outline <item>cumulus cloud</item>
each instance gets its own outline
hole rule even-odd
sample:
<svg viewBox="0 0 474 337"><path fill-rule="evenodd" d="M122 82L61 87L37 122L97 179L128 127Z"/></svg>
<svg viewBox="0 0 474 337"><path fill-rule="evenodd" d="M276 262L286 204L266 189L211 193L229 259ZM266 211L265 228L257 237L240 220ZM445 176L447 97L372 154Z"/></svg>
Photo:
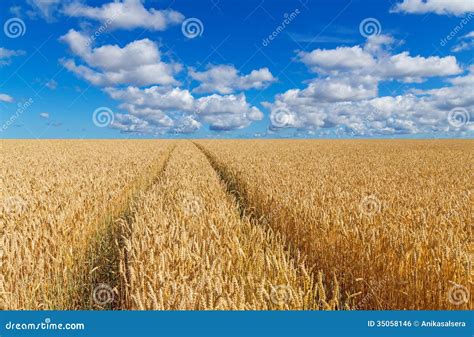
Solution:
<svg viewBox="0 0 474 337"><path fill-rule="evenodd" d="M184 16L179 12L172 10L159 10L152 8L146 9L141 0L123 0L104 4L100 7L96 7L88 6L80 2L76 1L64 7L64 13L69 16L85 18L98 21L104 23L111 29L123 29L130 30L138 28L144 28L155 31L162 31L172 25L179 24L184 20Z"/></svg>
<svg viewBox="0 0 474 337"><path fill-rule="evenodd" d="M174 78L182 68L181 64L166 63L162 60L160 51L156 43L148 39L134 41L122 47L117 45L105 45L93 48L85 34L72 29L59 39L66 43L79 62L75 59L63 59L62 63L64 67L94 85L99 86L112 98L120 102L119 108L125 113L118 113L112 126L124 132L130 132L160 134L165 133L183 133L194 132L205 124L212 130L231 130L246 127L254 121L263 119L263 113L257 108L248 103L244 94L233 94L237 91L264 87L276 80L267 68L255 70L243 76L232 66L214 66L203 72L190 71L190 77L201 82L195 91L179 88L180 82ZM218 94L196 98L192 93L217 92Z"/></svg>
<svg viewBox="0 0 474 337"><path fill-rule="evenodd" d="M376 61L371 54L365 51L359 46L355 46L353 47L338 47L335 49L317 49L310 52L300 52L299 55L301 61L315 72L338 72L361 68L369 69L375 67Z"/></svg>
<svg viewBox="0 0 474 337"><path fill-rule="evenodd" d="M330 76L312 80L305 89L292 89L281 95L286 101L290 101L296 104L311 104L316 101L333 102L361 100L377 96L378 90L378 81L376 78L369 76Z"/></svg>
<svg viewBox="0 0 474 337"><path fill-rule="evenodd" d="M173 76L181 70L182 66L178 64L168 64L162 61L158 46L153 41L146 39L131 42L123 47L116 45L106 45L95 48L91 47L88 37L84 34L71 29L68 33L59 39L66 43L74 54L82 59L87 65L76 64L73 59L62 60L63 66L80 77L97 86L111 86L123 84L129 84L143 86L156 84L165 85L174 85L178 83Z"/></svg>
<svg viewBox="0 0 474 337"><path fill-rule="evenodd" d="M0 93L0 102L10 103L14 102L14 101L13 97L10 96L6 94Z"/></svg>
<svg viewBox="0 0 474 337"><path fill-rule="evenodd" d="M112 98L121 101L120 109L126 110L129 114L121 114L113 126L125 132L159 133L183 133L194 132L204 124L208 124L211 130L227 130L238 129L248 126L251 122L263 119L263 112L248 103L244 94L236 95L213 95L196 98L186 89L153 86L149 88L142 89L137 87L129 87L125 89L109 88L104 89Z"/></svg>
<svg viewBox="0 0 474 337"><path fill-rule="evenodd" d="M130 86L125 89L107 88L105 90L113 99L125 102L124 108L130 106L141 108L145 107L162 110L171 110L190 111L193 109L194 99L190 92L186 89L174 88L170 88L155 86L148 88L142 89Z"/></svg>
<svg viewBox="0 0 474 337"><path fill-rule="evenodd" d="M271 111L271 118L274 128L290 127L302 129L338 128L347 133L366 136L396 134L408 134L442 132L446 132L453 129L448 120L450 111L461 108L474 117L473 100L474 87L459 87L453 86L416 94L410 93L403 95L378 97L361 101L328 103L324 102L313 102L307 105L285 100L284 96L278 96L274 103L265 103ZM465 124L459 129L465 131L469 130L474 131L472 124ZM458 100L461 94L469 95L462 100ZM284 124L280 124L283 119Z"/></svg>
<svg viewBox="0 0 474 337"><path fill-rule="evenodd" d="M405 13L418 14L435 13L441 15L455 15L460 16L470 12L474 12L474 2L467 0L404 0L401 2L396 4L392 9L393 12L401 12Z"/></svg>
<svg viewBox="0 0 474 337"><path fill-rule="evenodd" d="M452 48L453 53L454 52L460 52L462 51L474 49L474 31L471 31L471 32L465 35L460 38L461 41Z"/></svg>
<svg viewBox="0 0 474 337"><path fill-rule="evenodd" d="M49 113L45 112L43 112L39 114L40 117L44 119L49 119L50 116Z"/></svg>
<svg viewBox="0 0 474 337"><path fill-rule="evenodd" d="M137 133L146 134L162 134L168 130L168 125L160 123L155 122L152 120L147 120L143 118L138 117L134 115L117 113L115 115L115 119L111 127L121 130L123 132Z"/></svg>
<svg viewBox="0 0 474 337"><path fill-rule="evenodd" d="M441 57L435 56L428 57L416 56L410 56L408 52L404 52L390 56L389 58L380 60L380 69L377 70L383 79L394 79L401 80L405 82L420 82L429 77L455 75L462 72L454 56Z"/></svg>
<svg viewBox="0 0 474 337"><path fill-rule="evenodd" d="M192 91L198 93L209 93L216 92L222 94L229 94L239 90L258 89L264 88L276 80L271 73L268 68L263 68L251 71L248 75L241 75L235 67L231 65L214 65L209 67L206 71L198 72L191 68L188 74L195 80L202 83Z"/></svg>
<svg viewBox="0 0 474 337"><path fill-rule="evenodd" d="M393 54L385 46L390 39L382 36L376 41L369 39L365 46L344 47L328 50L316 50L309 53L299 53L299 59L319 76L310 82L305 89L292 89L276 96L274 102L264 102L264 106L270 110L270 118L273 129L284 128L313 129L328 128L337 128L360 135L405 134L424 132L449 131L453 128L448 122L448 114L453 109L462 109L472 115L474 104L473 67L466 75L448 78L443 88L421 91L413 90L403 95L378 97L378 87L380 82L394 80L405 82L418 82L434 76L443 77L453 75L459 75L462 71L454 57L433 57L410 56L408 52ZM464 124L457 129L461 130L472 130L472 124Z"/></svg>
<svg viewBox="0 0 474 337"><path fill-rule="evenodd" d="M199 98L196 102L196 106L197 116L206 123L210 125L211 130L230 130L243 128L249 126L251 122L263 119L263 113L257 108L252 106L247 102L244 94L234 95L228 95L222 96L215 94L208 96Z"/></svg>
<svg viewBox="0 0 474 337"><path fill-rule="evenodd" d="M188 90L183 90L179 88L171 88L155 86L143 89L136 87L127 87L126 89L106 88L105 91L114 99L122 102L119 107L129 113L127 114L120 114L113 126L125 132L132 132L158 134L169 132L180 132L184 133L194 131L201 126L198 124L190 123L189 119L183 120L184 116L189 116L193 109L194 99ZM186 127L179 122L188 123L188 127ZM193 124L196 128L189 128Z"/></svg>
<svg viewBox="0 0 474 337"><path fill-rule="evenodd" d="M37 13L47 21L51 21L54 17L55 12L57 11L61 4L61 0L27 0L27 3L36 11L34 12L30 12L31 15L37 16L36 12Z"/></svg>
<svg viewBox="0 0 474 337"><path fill-rule="evenodd" d="M4 48L0 47L0 67L5 65L9 65L11 63L11 59L14 57L24 55L25 53L24 51L18 50L11 50Z"/></svg>
<svg viewBox="0 0 474 337"><path fill-rule="evenodd" d="M358 76L369 76L383 80L387 80L394 79L406 82L421 82L424 78L438 76L442 76L459 74L462 70L457 63L456 58L452 56L443 57L433 56L429 57L415 56L411 56L408 52L404 52L393 55L389 54L387 46L389 47L394 41L391 37L381 35L369 38L364 46L342 47L338 47L335 49L317 49L310 52L300 52L298 55L301 61L306 65L314 72L324 75L354 74Z"/></svg>

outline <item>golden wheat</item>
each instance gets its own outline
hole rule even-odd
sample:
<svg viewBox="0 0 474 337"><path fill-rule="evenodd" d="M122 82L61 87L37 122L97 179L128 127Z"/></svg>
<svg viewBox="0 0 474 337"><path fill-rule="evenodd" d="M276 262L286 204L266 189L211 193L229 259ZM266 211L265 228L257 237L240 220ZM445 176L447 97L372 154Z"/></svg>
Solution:
<svg viewBox="0 0 474 337"><path fill-rule="evenodd" d="M327 283L334 272L346 297L352 297L351 306L356 309L462 309L473 308L468 294L473 292L470 265L472 257L471 245L474 152L473 141L263 141L199 141L217 169L221 172L233 187L241 193L247 207L257 217L285 236L287 240L307 256L311 266L323 272ZM457 286L463 293L455 293Z"/></svg>
<svg viewBox="0 0 474 337"><path fill-rule="evenodd" d="M90 289L97 274L103 272L97 264L105 264L111 253L107 249L110 221L123 210L131 194L143 183L142 176L166 152L167 144L146 141L13 141L2 140L0 155L2 162L0 169L1 184L0 229L0 309L73 309L89 307Z"/></svg>
<svg viewBox="0 0 474 337"><path fill-rule="evenodd" d="M160 180L138 200L134 207L135 216L122 223L125 240L122 262L122 271L125 287L126 309L219 310L299 309L335 308L338 304L337 299L331 301L318 297L317 288L300 260L288 257L280 238L272 232L251 223L247 217L241 217L234 199L228 194L206 158L195 146L188 142L179 144L174 151Z"/></svg>
<svg viewBox="0 0 474 337"><path fill-rule="evenodd" d="M474 147L472 140L414 141L346 141L230 140L170 141L32 141L2 140L0 151L0 309L187 309L192 310L271 309L472 309L472 224ZM97 298L96 288L107 296Z"/></svg>

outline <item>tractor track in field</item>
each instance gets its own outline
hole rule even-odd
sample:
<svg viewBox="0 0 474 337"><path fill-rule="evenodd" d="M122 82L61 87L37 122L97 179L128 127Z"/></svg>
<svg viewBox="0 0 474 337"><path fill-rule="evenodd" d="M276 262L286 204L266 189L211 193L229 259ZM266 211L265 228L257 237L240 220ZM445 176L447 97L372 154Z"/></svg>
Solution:
<svg viewBox="0 0 474 337"><path fill-rule="evenodd" d="M91 245L89 261L92 268L89 284L83 290L83 300L77 305L83 310L95 309L120 310L126 309L125 287L129 275L127 250L125 246L125 241L129 232L136 212L133 206L136 200L145 192L151 189L160 179L177 145L173 143L165 151L162 158L150 166L149 170L132 184L132 191L118 210L111 209L102 220L104 230ZM120 266L122 258L124 263ZM117 225L121 220L121 226Z"/></svg>
<svg viewBox="0 0 474 337"><path fill-rule="evenodd" d="M250 208L247 201L242 192L238 188L235 177L230 174L225 170L221 168L217 161L211 153L205 147L200 144L193 141L192 143L203 153L218 176L221 181L223 182L227 192L235 198L241 217L244 217L245 215L249 216L255 221L258 217L255 213L255 211Z"/></svg>
<svg viewBox="0 0 474 337"><path fill-rule="evenodd" d="M193 143L206 157L219 178L223 183L228 193L232 195L235 199L240 212L241 217L248 217L256 224L263 226L271 227L269 224L271 218L271 214L266 214L260 210L255 206L251 205L245 195L246 191L239 188L237 177L219 163L215 156L201 144L194 142Z"/></svg>
<svg viewBox="0 0 474 337"><path fill-rule="evenodd" d="M234 197L238 207L241 218L248 217L255 225L264 227L266 230L270 230L280 235L285 246L285 250L296 260L304 264L307 270L311 273L314 280L316 280L317 276L313 265L309 265L301 254L298 248L290 243L280 231L272 226L272 214L268 214L258 209L258 207L251 205L245 195L246 191L239 188L237 179L239 179L222 165L218 163L218 162L214 155L202 145L193 141L193 144L203 153L218 176L224 185L228 193Z"/></svg>

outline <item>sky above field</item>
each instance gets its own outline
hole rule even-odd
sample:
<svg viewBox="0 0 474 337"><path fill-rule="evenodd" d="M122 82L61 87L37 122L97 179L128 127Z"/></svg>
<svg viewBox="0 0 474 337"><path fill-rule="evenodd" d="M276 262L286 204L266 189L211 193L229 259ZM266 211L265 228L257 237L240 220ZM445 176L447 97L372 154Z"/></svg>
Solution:
<svg viewBox="0 0 474 337"><path fill-rule="evenodd" d="M0 6L0 132L2 138L137 138L141 137L260 138L296 137L327 138L393 137L436 138L471 138L474 134L474 1L460 0L316 0L285 1L165 0L80 1L76 0L2 0Z"/></svg>

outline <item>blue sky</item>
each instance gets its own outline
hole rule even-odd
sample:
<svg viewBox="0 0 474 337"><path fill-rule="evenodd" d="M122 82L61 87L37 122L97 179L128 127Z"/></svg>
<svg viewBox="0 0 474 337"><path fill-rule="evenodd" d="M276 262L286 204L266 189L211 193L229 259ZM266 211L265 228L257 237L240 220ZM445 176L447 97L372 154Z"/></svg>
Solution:
<svg viewBox="0 0 474 337"><path fill-rule="evenodd" d="M2 0L0 15L0 128L1 138L122 138L151 137L312 137L316 138L353 137L472 137L474 132L474 69L472 60L474 47L474 2L429 0L353 1L308 0L294 1L249 1L205 0L146 1L132 0L112 1Z"/></svg>

